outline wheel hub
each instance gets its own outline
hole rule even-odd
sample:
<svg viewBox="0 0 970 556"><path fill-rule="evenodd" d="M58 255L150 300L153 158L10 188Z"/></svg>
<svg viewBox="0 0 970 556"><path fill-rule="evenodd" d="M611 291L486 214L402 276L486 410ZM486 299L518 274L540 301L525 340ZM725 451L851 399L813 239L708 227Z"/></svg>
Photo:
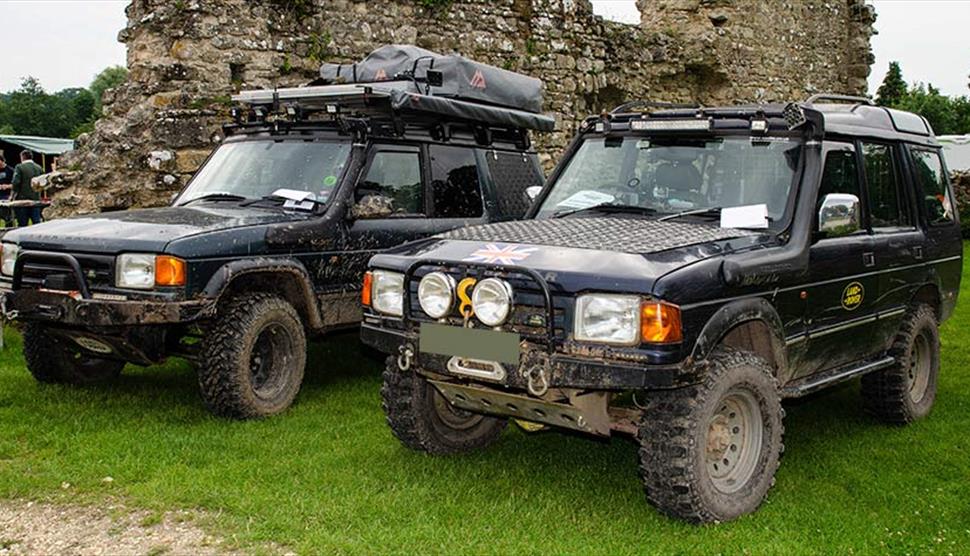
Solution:
<svg viewBox="0 0 970 556"><path fill-rule="evenodd" d="M270 399L276 396L286 387L285 370L292 347L292 340L284 328L276 324L270 324L261 330L253 346L250 358L250 367L251 385L254 393L258 398Z"/></svg>
<svg viewBox="0 0 970 556"><path fill-rule="evenodd" d="M927 393L931 371L932 363L932 355L929 341L924 334L920 334L915 337L909 360L908 377L909 393L911 400L915 403L921 402Z"/></svg>
<svg viewBox="0 0 970 556"><path fill-rule="evenodd" d="M741 489L754 475L761 454L763 441L763 419L759 404L753 393L745 389L736 389L729 392L722 398L708 424L705 456L708 473L715 487L721 492L730 493Z"/></svg>

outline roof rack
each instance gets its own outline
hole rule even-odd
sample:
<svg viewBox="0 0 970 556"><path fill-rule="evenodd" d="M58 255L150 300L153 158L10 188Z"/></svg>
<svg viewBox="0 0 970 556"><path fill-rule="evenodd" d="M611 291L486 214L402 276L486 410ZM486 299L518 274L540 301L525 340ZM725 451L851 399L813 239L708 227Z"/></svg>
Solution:
<svg viewBox="0 0 970 556"><path fill-rule="evenodd" d="M875 106L875 103L867 97L838 94L821 93L810 96L805 102L809 105L819 103L826 100L840 102L862 104L873 106Z"/></svg>
<svg viewBox="0 0 970 556"><path fill-rule="evenodd" d="M419 117L429 117L519 129L529 129L541 131L552 131L555 127L555 119L549 116L477 102L428 94L416 89L414 82L409 79L362 84L342 84L245 91L233 96L233 100L265 115L272 112L284 112L292 116L304 117L314 112L323 112L335 116L346 114L395 117L408 114Z"/></svg>
<svg viewBox="0 0 970 556"><path fill-rule="evenodd" d="M620 105L613 109L610 114L614 115L618 114L629 113L632 109L640 107L651 108L674 109L698 109L702 106L695 104L672 103L656 101L640 100L635 100Z"/></svg>

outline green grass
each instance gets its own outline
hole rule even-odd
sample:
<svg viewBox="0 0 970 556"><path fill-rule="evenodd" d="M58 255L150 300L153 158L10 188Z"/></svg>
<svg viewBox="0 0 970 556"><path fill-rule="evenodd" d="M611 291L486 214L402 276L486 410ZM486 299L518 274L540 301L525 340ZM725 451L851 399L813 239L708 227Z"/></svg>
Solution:
<svg viewBox="0 0 970 556"><path fill-rule="evenodd" d="M490 451L464 457L436 458L404 450L385 427L379 401L379 364L364 355L353 334L336 337L312 348L307 380L296 406L281 417L258 422L229 422L213 418L201 406L192 371L181 361L151 369L130 369L118 383L81 388L36 385L24 369L18 335L7 329L8 348L0 354L0 496L92 503L121 499L131 506L152 510L197 509L209 531L243 545L256 546L271 541L303 553L702 553L798 554L867 553L958 554L970 552L970 332L970 306L966 302L943 330L943 368L936 408L927 420L906 428L883 427L864 416L859 407L857 382L788 406L786 452L774 489L760 512L728 524L696 528L661 516L645 503L636 473L635 445L623 437L609 442L559 433L526 434L512 427Z"/></svg>

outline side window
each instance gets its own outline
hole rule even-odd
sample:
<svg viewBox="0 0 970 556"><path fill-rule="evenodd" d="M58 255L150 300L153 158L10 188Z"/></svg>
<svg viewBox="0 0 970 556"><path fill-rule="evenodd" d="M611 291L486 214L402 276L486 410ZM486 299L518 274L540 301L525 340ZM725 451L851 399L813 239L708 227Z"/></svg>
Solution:
<svg viewBox="0 0 970 556"><path fill-rule="evenodd" d="M890 228L910 225L909 213L905 196L901 194L892 148L888 145L867 143L863 143L862 150L864 161L868 198L868 205L872 228Z"/></svg>
<svg viewBox="0 0 970 556"><path fill-rule="evenodd" d="M841 150L832 150L827 153L818 197L819 204L827 194L835 193L852 194L861 200L862 196L858 178L858 168L855 153L851 146L847 145Z"/></svg>
<svg viewBox="0 0 970 556"><path fill-rule="evenodd" d="M521 218L529 208L532 201L527 192L530 187L543 187L544 179L537 157L534 153L528 154L498 151L486 151L485 156L488 172L492 180L496 202L496 215L491 215L501 219L516 218Z"/></svg>
<svg viewBox="0 0 970 556"><path fill-rule="evenodd" d="M401 150L381 150L375 153L362 180L357 185L355 196L357 204L367 208L359 210L360 216L417 215L425 214L419 150Z"/></svg>
<svg viewBox="0 0 970 556"><path fill-rule="evenodd" d="M431 193L433 205L432 216L438 218L470 218L483 216L483 206L479 175L474 151L469 148L433 145L430 148L431 170Z"/></svg>
<svg viewBox="0 0 970 556"><path fill-rule="evenodd" d="M920 186L920 195L927 212L929 224L944 224L954 221L952 200L948 186L948 181L939 153L918 149L912 150L915 173Z"/></svg>

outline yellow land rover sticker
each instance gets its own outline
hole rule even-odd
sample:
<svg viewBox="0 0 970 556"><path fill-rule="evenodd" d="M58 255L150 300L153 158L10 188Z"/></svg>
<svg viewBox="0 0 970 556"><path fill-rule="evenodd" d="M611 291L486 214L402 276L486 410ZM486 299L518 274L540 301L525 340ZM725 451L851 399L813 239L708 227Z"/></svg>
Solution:
<svg viewBox="0 0 970 556"><path fill-rule="evenodd" d="M851 282L843 289L841 304L844 309L850 311L859 307L864 299L864 288L862 284L858 282Z"/></svg>

